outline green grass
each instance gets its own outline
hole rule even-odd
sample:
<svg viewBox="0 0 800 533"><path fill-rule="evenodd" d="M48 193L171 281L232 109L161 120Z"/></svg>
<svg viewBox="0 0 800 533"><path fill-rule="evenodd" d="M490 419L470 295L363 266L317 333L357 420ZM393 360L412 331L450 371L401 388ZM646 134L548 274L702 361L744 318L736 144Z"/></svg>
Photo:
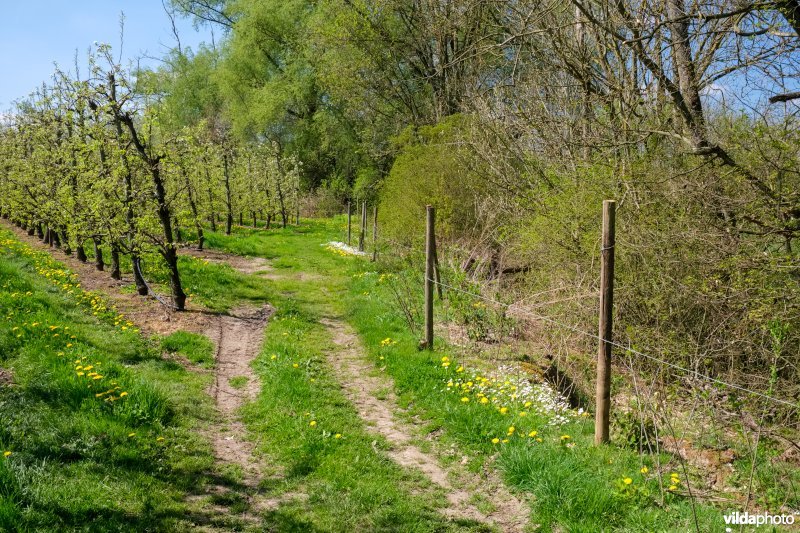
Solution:
<svg viewBox="0 0 800 533"><path fill-rule="evenodd" d="M233 388L237 389L241 389L245 387L249 381L249 378L246 376L236 376L229 379L229 383Z"/></svg>
<svg viewBox="0 0 800 533"><path fill-rule="evenodd" d="M221 311L267 297L277 310L267 326L263 351L253 366L263 385L260 396L242 411L259 448L283 475L263 481L262 491L285 502L263 517L273 530L481 531L482 524L449 522L439 512L446 502L443 492L417 472L400 468L384 455L389 443L367 431L333 375L325 354L334 346L320 318L343 315L358 332L367 350L366 356L393 378L397 397L407 416L423 421L421 432L437 432L439 442L432 449L453 447L459 452L444 462L468 455L468 468L477 473L486 467L497 467L510 488L531 495L532 522L542 531L659 531L694 530L695 512L702 531L722 529L722 510L699 503L695 508L682 494L660 493L652 457L641 457L626 447L592 446L593 427L590 419L576 416L558 428L548 425L549 417L532 409L521 417L519 402L503 398L484 405L471 387L454 392L447 382L484 369L468 367L462 374L456 351L439 341L434 352L420 352L400 313L393 306L386 274L392 273L388 266L332 253L321 244L341 238L342 219L304 222L303 226L265 231L237 228L231 236L207 232L207 246L235 253L271 259L279 280L240 274L227 267L185 257L180 260L188 290L199 301ZM123 524L124 517L155 519L157 524L180 523L180 491L191 483L171 477L176 463L191 482L199 476L201 462L209 460L186 430L187 421L202 415L193 395L202 396L200 378L158 359L155 352L108 309L86 297L75 305L51 287L51 283L25 270L25 258L11 257L3 265L16 269L2 279L6 284L31 279L31 305L41 300L54 319L67 320L81 343L80 354L112 370L105 372L137 397L136 408L96 407L93 395L75 385L74 367L65 365L42 344L23 351L0 327L0 350L9 342L17 386L0 391L23 391L39 403L29 409L37 426L50 417L55 425L67 425L79 438L58 434L35 449L45 464L63 478L78 476L79 500L93 501L101 475L118 467L113 454L95 460L92 436L97 437L95 416L104 422L100 434L127 438L127 433L148 434L147 444L160 451L152 436L172 432L170 439L183 438L195 443L155 465L140 466L135 475L114 477L128 492L116 500L115 513L98 514L96 524ZM34 481L29 465L37 465L21 445L0 468L0 523L52 524L56 513L31 496L39 486L40 498L51 503L63 497L76 509L82 508L55 483L52 490ZM208 365L205 338L181 332L163 340L161 347ZM16 446L34 432L23 421L1 422L0 439L0 447ZM64 442L75 442L66 447L73 454L88 453L95 468L75 473L73 460L64 459ZM143 485L163 487L172 497L152 502ZM147 456L136 441L127 448L133 457ZM246 386L244 375L230 378L233 386ZM17 312L0 297L0 310ZM32 322L35 311L25 308L25 319ZM22 290L5 286L2 295Z"/></svg>
<svg viewBox="0 0 800 533"><path fill-rule="evenodd" d="M203 399L208 378L187 372L180 366L161 359L157 348L143 339L97 297L81 292L68 272L47 254L34 251L15 240L9 232L0 229L0 358L0 370L13 377L11 386L0 385L0 450L12 452L0 461L0 531L30 531L78 530L85 531L150 530L189 530L192 511L183 500L186 494L204 484L213 460L207 445L190 428L210 416L210 402Z"/></svg>
<svg viewBox="0 0 800 533"><path fill-rule="evenodd" d="M193 363L205 368L211 368L214 364L214 345L208 338L202 335L184 331L177 331L161 339L161 349L169 353L177 354L185 357Z"/></svg>
<svg viewBox="0 0 800 533"><path fill-rule="evenodd" d="M233 236L209 235L209 245L231 252L273 258L273 265L288 275L276 284L277 291L292 298L278 304L279 313L268 329L269 345L258 366L267 386L249 420L256 430L276 430L298 440L282 449L291 472L307 474L328 465L322 460L342 445L307 428L308 416L318 420L318 427L327 434L353 431L341 422L350 418L329 411L338 399L318 346L326 346L326 337L314 320L319 315L333 312L345 314L366 345L369 357L392 377L401 405L427 422L426 431L439 431L443 447L453 445L472 458L468 466L476 472L493 462L511 488L533 494L533 520L544 531L664 531L695 529L691 501L671 492L661 497L651 460L621 447L592 445L593 421L579 417L560 427L548 427L544 417L517 415L522 408L511 403L507 415L477 402L473 395L468 403L461 400L464 395L447 392L446 383L456 377L457 362L444 369L441 357L456 358L448 346L439 343L435 353L417 351L418 340L409 332L401 315L393 308L389 291L379 272L382 266L357 258L339 256L319 245L338 238L341 220L312 222L301 230L237 231ZM722 511L699 503L694 508L702 530L722 528ZM318 275L309 281L299 282L293 274L301 271ZM492 444L492 438L509 438L507 443ZM535 429L540 442L526 435ZM387 346L380 342L387 338L397 342ZM517 431L510 437L506 434L511 425ZM639 472L644 465L650 469L647 475ZM622 483L629 476L631 485Z"/></svg>

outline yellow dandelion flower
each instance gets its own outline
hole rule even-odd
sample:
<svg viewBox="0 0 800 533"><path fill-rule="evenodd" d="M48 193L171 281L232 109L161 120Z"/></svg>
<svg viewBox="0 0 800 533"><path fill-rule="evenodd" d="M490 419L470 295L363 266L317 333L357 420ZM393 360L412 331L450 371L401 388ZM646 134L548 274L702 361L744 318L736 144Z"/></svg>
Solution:
<svg viewBox="0 0 800 533"><path fill-rule="evenodd" d="M463 402L466 403L470 401L469 397L465 397L467 396L461 398L462 403Z"/></svg>
<svg viewBox="0 0 800 533"><path fill-rule="evenodd" d="M338 433L333 436L335 437L333 438L338 439L342 438L342 434Z"/></svg>
<svg viewBox="0 0 800 533"><path fill-rule="evenodd" d="M13 454L12 453L11 451L5 451L3 454L3 456L7 458L8 457Z"/></svg>
<svg viewBox="0 0 800 533"><path fill-rule="evenodd" d="M677 487L676 485L673 485L669 486L668 490L670 491L674 491L678 488Z"/></svg>
<svg viewBox="0 0 800 533"><path fill-rule="evenodd" d="M515 427L514 426L510 426L507 431L508 435L512 435L515 431Z"/></svg>
<svg viewBox="0 0 800 533"><path fill-rule="evenodd" d="M505 438L507 439L504 439L500 442L504 443L508 443L509 441L509 439Z"/></svg>
<svg viewBox="0 0 800 533"><path fill-rule="evenodd" d="M627 477L625 478L624 478L623 482L625 485L629 485L632 484L633 480L631 478Z"/></svg>
<svg viewBox="0 0 800 533"><path fill-rule="evenodd" d="M481 404L485 404L489 403L489 399L484 396L484 397L481 398L480 401Z"/></svg>
<svg viewBox="0 0 800 533"><path fill-rule="evenodd" d="M128 395L128 392L122 392L121 394L120 392L120 397L124 397Z"/></svg>
<svg viewBox="0 0 800 533"><path fill-rule="evenodd" d="M499 410L500 413L502 414L506 414L508 412L508 408L506 407L501 407Z"/></svg>
<svg viewBox="0 0 800 533"><path fill-rule="evenodd" d="M644 466L640 469L640 473L645 474L647 474L649 470L648 469L646 466Z"/></svg>
<svg viewBox="0 0 800 533"><path fill-rule="evenodd" d="M538 432L534 430L534 431L529 432L528 436L532 438L536 437L538 434Z"/></svg>
<svg viewBox="0 0 800 533"><path fill-rule="evenodd" d="M297 368L300 366L296 363L294 363L293 366L293 368Z"/></svg>
<svg viewBox="0 0 800 533"><path fill-rule="evenodd" d="M314 420L313 420L308 424L312 427L315 427L317 424L318 423Z"/></svg>
<svg viewBox="0 0 800 533"><path fill-rule="evenodd" d="M490 441L494 444L498 444L500 441L500 439L498 438L494 438Z"/></svg>

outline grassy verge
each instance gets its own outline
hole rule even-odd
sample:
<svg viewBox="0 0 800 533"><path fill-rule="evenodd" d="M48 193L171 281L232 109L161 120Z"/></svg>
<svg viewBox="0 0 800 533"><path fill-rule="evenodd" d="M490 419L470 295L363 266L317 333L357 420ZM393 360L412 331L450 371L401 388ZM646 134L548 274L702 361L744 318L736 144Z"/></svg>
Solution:
<svg viewBox="0 0 800 533"><path fill-rule="evenodd" d="M190 530L193 517L183 498L203 483L213 460L207 445L190 429L211 414L210 402L202 399L207 377L187 372L177 364L162 360L156 346L142 339L133 325L106 305L100 297L83 291L69 272L46 253L34 251L0 229L0 378L0 508L0 530L70 530L101 531L124 530Z"/></svg>
<svg viewBox="0 0 800 533"><path fill-rule="evenodd" d="M274 266L285 271L288 279L279 290L291 294L298 314L289 321L274 321L267 336L282 343L268 346L265 357L277 354L277 360L261 359L262 377L281 391L277 396L268 391L261 399L281 406L277 411L293 412L281 423L273 422L284 431L306 433L304 412L321 419L316 403L305 404L308 398L322 399L317 388L329 378L316 374L325 367L315 360L321 352L305 342L315 337L301 328L320 329L309 324L315 313L332 310L345 314L360 334L374 363L383 367L393 377L402 405L429 422L426 430L438 432L444 446L453 444L472 458L469 466L477 472L489 461L499 468L510 487L533 494L534 521L545 531L565 529L572 531L667 531L695 529L695 519L702 531L723 527L721 511L703 504L694 505L684 496L686 480L682 471L657 472L651 461L623 448L591 446L593 426L585 417L571 416L561 425L552 424L552 413L535 405L526 406L509 388L482 398L487 387L503 388L503 384L475 385L482 379L489 379L481 369L462 368L450 347L439 345L435 353L417 351L418 341L408 330L401 315L390 303L392 299L381 267L360 259L338 256L320 245L339 236L341 221L328 222L315 221L300 229L268 232L242 229L232 237L210 234L208 244L230 252L272 258ZM300 271L317 277L302 282L292 276ZM330 433L344 431L325 420L323 427ZM294 456L316 445L299 443ZM276 415L263 408L262 421ZM325 455L329 445L325 442L316 453ZM290 327L300 327L303 334L293 334ZM317 458L303 459L314 465ZM291 397L297 404L284 403ZM287 364L294 360L299 369ZM325 344L322 337L314 343Z"/></svg>

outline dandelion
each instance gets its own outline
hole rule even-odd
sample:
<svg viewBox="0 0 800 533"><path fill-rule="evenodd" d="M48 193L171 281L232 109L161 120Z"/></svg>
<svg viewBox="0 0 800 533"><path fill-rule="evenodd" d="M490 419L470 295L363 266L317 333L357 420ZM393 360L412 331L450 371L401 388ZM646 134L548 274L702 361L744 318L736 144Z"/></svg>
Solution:
<svg viewBox="0 0 800 533"><path fill-rule="evenodd" d="M342 434L338 433L333 436L335 437L333 438L338 439L342 438Z"/></svg>
<svg viewBox="0 0 800 533"><path fill-rule="evenodd" d="M485 404L489 403L489 399L488 398L484 396L485 397L481 397L480 402L481 404Z"/></svg>
<svg viewBox="0 0 800 533"><path fill-rule="evenodd" d="M625 477L627 478L624 478L623 482L625 485L629 485L632 484L633 480L629 477Z"/></svg>
<svg viewBox="0 0 800 533"><path fill-rule="evenodd" d="M462 402L466 403L470 401L469 397L465 397L467 396L461 398L461 402Z"/></svg>
<svg viewBox="0 0 800 533"><path fill-rule="evenodd" d="M277 359L277 355L274 354L271 356L271 360L273 360Z"/></svg>
<svg viewBox="0 0 800 533"><path fill-rule="evenodd" d="M128 392L122 392L121 394L120 392L120 397L124 397L128 395Z"/></svg>
<svg viewBox="0 0 800 533"><path fill-rule="evenodd" d="M560 438L561 442L566 442L570 440L572 438L568 435L562 435Z"/></svg>
<svg viewBox="0 0 800 533"><path fill-rule="evenodd" d="M504 439L500 442L504 443L504 444L509 442L509 439L505 438L507 439Z"/></svg>
<svg viewBox="0 0 800 533"><path fill-rule="evenodd" d="M514 426L510 426L508 429L507 434L509 435L513 435L515 431L516 428Z"/></svg>
<svg viewBox="0 0 800 533"><path fill-rule="evenodd" d="M456 372L460 372L459 373L464 371L464 367L461 365L457 367Z"/></svg>
<svg viewBox="0 0 800 533"><path fill-rule="evenodd" d="M317 423L315 420L311 420L313 421L310 421L309 426L312 427L316 427Z"/></svg>
<svg viewBox="0 0 800 533"><path fill-rule="evenodd" d="M508 412L508 408L506 407L501 407L499 410L500 413L502 414L506 414Z"/></svg>
<svg viewBox="0 0 800 533"><path fill-rule="evenodd" d="M673 485L669 486L668 490L670 491L674 491L678 488L677 487L676 485Z"/></svg>
<svg viewBox="0 0 800 533"><path fill-rule="evenodd" d="M294 363L293 366L293 368L297 368L299 367L298 363Z"/></svg>
<svg viewBox="0 0 800 533"><path fill-rule="evenodd" d="M500 439L498 438L493 438L491 442L494 444L498 444L500 441Z"/></svg>
<svg viewBox="0 0 800 533"><path fill-rule="evenodd" d="M644 466L640 469L640 473L645 474L647 474L649 470L648 469L646 466Z"/></svg>
<svg viewBox="0 0 800 533"><path fill-rule="evenodd" d="M532 438L536 437L538 434L538 432L534 430L529 432L528 436Z"/></svg>
<svg viewBox="0 0 800 533"><path fill-rule="evenodd" d="M3 456L6 458L13 454L12 453L11 451L5 451L3 454Z"/></svg>

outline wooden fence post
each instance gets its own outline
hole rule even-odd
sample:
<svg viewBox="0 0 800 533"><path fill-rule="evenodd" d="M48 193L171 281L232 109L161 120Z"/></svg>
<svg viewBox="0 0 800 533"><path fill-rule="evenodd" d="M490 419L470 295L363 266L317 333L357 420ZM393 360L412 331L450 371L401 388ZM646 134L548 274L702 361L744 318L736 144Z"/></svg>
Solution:
<svg viewBox="0 0 800 533"><path fill-rule="evenodd" d="M373 210L373 235L372 233L373 247L372 262L375 262L377 258L377 242L378 220L378 207L376 203Z"/></svg>
<svg viewBox="0 0 800 533"><path fill-rule="evenodd" d="M365 247L366 219L367 215L367 206L366 201L363 201L361 211L361 223L360 228L358 250L363 253Z"/></svg>
<svg viewBox="0 0 800 533"><path fill-rule="evenodd" d="M347 245L350 246L351 244L351 224L352 214L351 201L348 200L347 205Z"/></svg>
<svg viewBox="0 0 800 533"><path fill-rule="evenodd" d="M425 349L432 350L434 346L433 319L433 301L434 297L433 293L435 261L435 208L429 204L426 208L426 242L425 249L426 253L425 274L424 306L425 318Z"/></svg>
<svg viewBox="0 0 800 533"><path fill-rule="evenodd" d="M604 200L603 207L600 293L599 320L599 339L597 369L596 396L595 445L609 442L609 429L611 394L610 388L611 382L611 364L613 320L612 314L613 304L615 226L615 213L616 203L612 200Z"/></svg>

